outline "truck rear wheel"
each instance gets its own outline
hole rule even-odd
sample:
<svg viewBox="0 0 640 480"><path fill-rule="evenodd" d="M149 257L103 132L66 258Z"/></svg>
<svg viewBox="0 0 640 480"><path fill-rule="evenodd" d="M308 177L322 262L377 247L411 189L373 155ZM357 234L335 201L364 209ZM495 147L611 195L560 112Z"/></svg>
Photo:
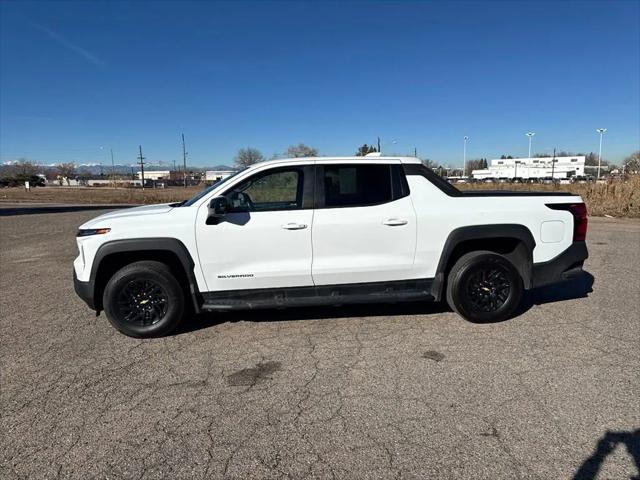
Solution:
<svg viewBox="0 0 640 480"><path fill-rule="evenodd" d="M448 276L446 298L450 307L465 319L474 322L496 322L510 318L520 303L523 295L523 282L517 270L505 257L490 251L476 251L464 255L455 263Z"/></svg>
<svg viewBox="0 0 640 480"><path fill-rule="evenodd" d="M175 328L182 318L184 311L184 294L182 289L167 265L154 261L140 261L128 265L117 271L109 280L104 290L103 299L104 309L107 317L114 327L126 335L137 338L155 337L167 334Z"/></svg>

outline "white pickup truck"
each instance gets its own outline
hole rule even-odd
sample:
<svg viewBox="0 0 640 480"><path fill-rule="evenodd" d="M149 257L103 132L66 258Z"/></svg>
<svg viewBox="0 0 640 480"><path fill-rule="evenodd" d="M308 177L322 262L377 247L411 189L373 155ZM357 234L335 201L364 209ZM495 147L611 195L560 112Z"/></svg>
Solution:
<svg viewBox="0 0 640 480"><path fill-rule="evenodd" d="M175 328L187 312L377 302L446 300L454 311L473 322L499 321L513 315L525 290L578 275L588 254L586 246L587 212L581 197L565 193L459 191L413 158L383 157L346 157L342 158L306 158L268 161L246 168L181 203L137 207L106 213L80 226L77 236L79 254L74 263L74 283L77 294L96 312L104 310L113 325L128 336L143 337L165 335Z"/></svg>

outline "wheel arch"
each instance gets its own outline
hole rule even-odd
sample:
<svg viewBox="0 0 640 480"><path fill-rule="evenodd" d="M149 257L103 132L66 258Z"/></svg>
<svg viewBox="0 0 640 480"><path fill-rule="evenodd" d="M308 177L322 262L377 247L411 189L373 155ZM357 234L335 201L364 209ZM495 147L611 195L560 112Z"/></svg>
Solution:
<svg viewBox="0 0 640 480"><path fill-rule="evenodd" d="M96 311L102 310L102 296L107 282L116 271L128 264L143 260L154 260L167 264L183 288L186 295L192 299L194 310L198 313L202 304L202 298L197 285L194 272L195 264L187 248L180 240L173 238L139 238L135 239L112 240L100 246L93 260L90 279L93 283L93 297Z"/></svg>
<svg viewBox="0 0 640 480"><path fill-rule="evenodd" d="M453 265L462 255L477 250L488 250L505 256L517 269L522 279L525 288L532 288L533 252L536 244L531 232L527 227L517 224L491 224L460 227L452 231L446 239L438 264L432 288L432 294L437 301L442 300L448 274Z"/></svg>

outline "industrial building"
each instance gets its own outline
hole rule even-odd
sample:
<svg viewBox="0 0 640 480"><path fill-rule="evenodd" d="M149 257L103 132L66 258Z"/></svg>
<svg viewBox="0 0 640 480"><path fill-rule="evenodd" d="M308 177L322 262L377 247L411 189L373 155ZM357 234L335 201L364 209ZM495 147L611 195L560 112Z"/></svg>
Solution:
<svg viewBox="0 0 640 480"><path fill-rule="evenodd" d="M166 180L170 178L171 171L167 170L158 171L150 170L145 170L144 175L145 180ZM138 170L137 174L137 178L141 180L142 178L142 172Z"/></svg>
<svg viewBox="0 0 640 480"><path fill-rule="evenodd" d="M569 157L548 157L528 158L506 159L492 159L488 168L472 171L473 178L478 180L489 179L511 179L515 178L530 179L555 178L560 179L574 177L580 177L585 175L585 156L571 156Z"/></svg>
<svg viewBox="0 0 640 480"><path fill-rule="evenodd" d="M223 179L235 173L235 170L207 170L205 173L205 181L210 182L215 182Z"/></svg>

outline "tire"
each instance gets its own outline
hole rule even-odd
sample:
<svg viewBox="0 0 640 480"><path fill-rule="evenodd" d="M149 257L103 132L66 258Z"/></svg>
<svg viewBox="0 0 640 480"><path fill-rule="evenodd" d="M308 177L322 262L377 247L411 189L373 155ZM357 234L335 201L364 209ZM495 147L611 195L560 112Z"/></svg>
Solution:
<svg viewBox="0 0 640 480"><path fill-rule="evenodd" d="M450 271L448 277L446 294L447 302L453 310L468 321L479 323L490 322L497 322L509 319L520 304L523 294L523 283L520 275L511 262L501 255L488 251L476 251L464 255L458 259Z"/></svg>
<svg viewBox="0 0 640 480"><path fill-rule="evenodd" d="M154 261L140 261L128 265L117 271L109 280L104 290L103 297L103 304L106 315L112 325L125 335L136 338L143 338L163 336L174 330L183 317L185 304L184 292L168 266L162 263Z"/></svg>

